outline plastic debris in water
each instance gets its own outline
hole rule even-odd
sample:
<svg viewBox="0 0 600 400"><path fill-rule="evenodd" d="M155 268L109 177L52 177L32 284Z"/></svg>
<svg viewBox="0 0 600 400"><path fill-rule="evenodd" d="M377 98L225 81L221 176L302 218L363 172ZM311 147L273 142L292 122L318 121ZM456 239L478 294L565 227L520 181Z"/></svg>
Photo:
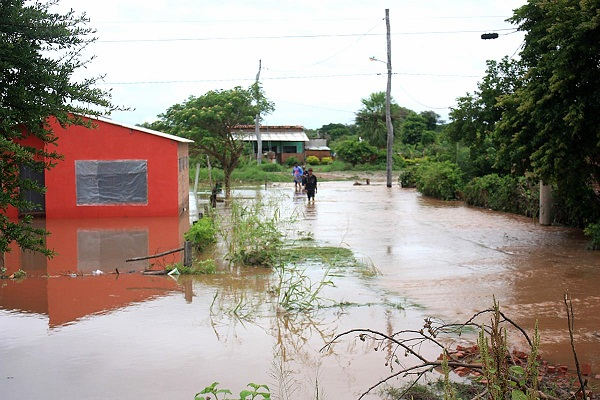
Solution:
<svg viewBox="0 0 600 400"><path fill-rule="evenodd" d="M103 274L103 271L102 271L98 269L99 270L92 271L92 274L95 275L99 275Z"/></svg>

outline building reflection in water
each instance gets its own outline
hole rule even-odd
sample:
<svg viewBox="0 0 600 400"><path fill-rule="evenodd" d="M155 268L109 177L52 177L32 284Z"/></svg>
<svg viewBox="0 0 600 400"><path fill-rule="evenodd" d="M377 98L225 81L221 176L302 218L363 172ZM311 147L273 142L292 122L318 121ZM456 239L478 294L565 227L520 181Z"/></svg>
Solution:
<svg viewBox="0 0 600 400"><path fill-rule="evenodd" d="M189 217L180 218L159 217L155 218L54 219L50 220L35 218L35 225L46 229L51 233L47 238L47 247L54 250L58 255L47 259L43 254L14 248L3 256L4 265L10 273L21 269L27 272L27 278L21 281L7 280L0 285L0 309L37 314L48 317L50 327L64 325L92 314L102 313L156 297L172 291L180 290L177 281L167 276L150 276L140 273L147 269L161 269L167 265L180 262L183 255L179 252L149 260L126 262L129 258L152 255L181 247L184 241L183 235L189 228Z"/></svg>

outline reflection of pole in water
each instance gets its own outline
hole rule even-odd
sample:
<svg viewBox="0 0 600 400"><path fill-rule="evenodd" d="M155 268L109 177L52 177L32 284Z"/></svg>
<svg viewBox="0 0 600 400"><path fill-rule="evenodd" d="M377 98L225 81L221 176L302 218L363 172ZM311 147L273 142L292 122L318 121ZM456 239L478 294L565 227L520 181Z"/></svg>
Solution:
<svg viewBox="0 0 600 400"><path fill-rule="evenodd" d="M183 287L184 285L184 297L187 303L192 303L193 293L193 288L192 281L193 280L189 279L184 282Z"/></svg>

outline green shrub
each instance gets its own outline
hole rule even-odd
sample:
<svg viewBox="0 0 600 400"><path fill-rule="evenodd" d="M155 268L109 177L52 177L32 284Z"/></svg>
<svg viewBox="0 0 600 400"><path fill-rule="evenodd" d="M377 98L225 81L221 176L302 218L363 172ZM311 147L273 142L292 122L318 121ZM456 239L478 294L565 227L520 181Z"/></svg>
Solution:
<svg viewBox="0 0 600 400"><path fill-rule="evenodd" d="M215 243L217 239L217 231L213 219L209 217L204 217L194 223L190 229L184 235L185 240L193 242L195 246L198 251L202 251L206 249L209 245Z"/></svg>
<svg viewBox="0 0 600 400"><path fill-rule="evenodd" d="M299 164L300 166L300 161L295 157L293 156L285 160L285 165L289 166L290 167L294 165L295 164Z"/></svg>
<svg viewBox="0 0 600 400"><path fill-rule="evenodd" d="M457 192L461 189L462 183L462 173L457 165L446 160L445 162L432 162L421 165L416 169L416 187L418 191L425 195L446 200L456 199Z"/></svg>
<svg viewBox="0 0 600 400"><path fill-rule="evenodd" d="M338 157L342 160L350 163L354 166L360 164L371 163L377 159L378 152L377 148L369 144L365 141L351 140L347 140L337 144L337 151Z"/></svg>
<svg viewBox="0 0 600 400"><path fill-rule="evenodd" d="M406 188L412 188L416 187L416 179L415 172L414 168L408 168L410 169L405 169L400 171L399 177L398 180L401 187Z"/></svg>
<svg viewBox="0 0 600 400"><path fill-rule="evenodd" d="M324 165L328 165L333 163L333 161L332 157L323 157L321 160L321 164Z"/></svg>
<svg viewBox="0 0 600 400"><path fill-rule="evenodd" d="M536 216L539 209L539 186L537 182L522 176L518 177L507 175L502 177L496 174L491 174L480 177L473 178L464 188L463 198L467 204L499 211L509 212L529 216Z"/></svg>
<svg viewBox="0 0 600 400"><path fill-rule="evenodd" d="M592 223L594 224L589 224L584 230L585 235L591 237L591 241L589 245L588 244L588 249L593 250L599 250L600 248L600 223Z"/></svg>
<svg viewBox="0 0 600 400"><path fill-rule="evenodd" d="M265 172L278 172L282 170L282 168L279 164L275 163L264 163L260 165L260 168Z"/></svg>
<svg viewBox="0 0 600 400"><path fill-rule="evenodd" d="M306 163L312 165L320 165L321 162L318 157L314 156L308 156L306 159Z"/></svg>

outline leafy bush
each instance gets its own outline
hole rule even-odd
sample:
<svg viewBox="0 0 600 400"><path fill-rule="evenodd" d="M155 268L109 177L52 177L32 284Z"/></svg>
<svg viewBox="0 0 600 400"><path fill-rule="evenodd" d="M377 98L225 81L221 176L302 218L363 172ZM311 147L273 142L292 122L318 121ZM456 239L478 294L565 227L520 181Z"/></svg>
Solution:
<svg viewBox="0 0 600 400"><path fill-rule="evenodd" d="M531 180L524 177L518 177L507 175L502 177L496 174L491 174L480 177L477 177L471 180L464 188L463 198L467 204L499 211L509 212L529 216L536 216L539 209L539 185Z"/></svg>
<svg viewBox="0 0 600 400"><path fill-rule="evenodd" d="M398 180L401 187L406 188L412 188L416 187L416 179L414 167L409 169L405 169L401 171L400 172Z"/></svg>
<svg viewBox="0 0 600 400"><path fill-rule="evenodd" d="M594 224L589 224L584 230L585 235L591 237L591 241L589 245L588 244L588 249L593 250L599 250L600 248L600 223L592 223Z"/></svg>
<svg viewBox="0 0 600 400"><path fill-rule="evenodd" d="M297 163L298 164L300 164L300 161L295 157L293 156L285 160L285 165L286 165L290 167Z"/></svg>
<svg viewBox="0 0 600 400"><path fill-rule="evenodd" d="M261 170L265 172L278 172L282 170L282 168L279 164L275 163L262 163L260 166Z"/></svg>
<svg viewBox="0 0 600 400"><path fill-rule="evenodd" d="M369 144L365 141L352 140L348 140L340 143L337 147L337 153L340 159L350 163L354 166L358 164L363 164L372 162L377 159L377 155L378 153L377 148Z"/></svg>
<svg viewBox="0 0 600 400"><path fill-rule="evenodd" d="M462 173L457 165L447 161L443 162L432 162L421 165L416 169L416 189L424 195L447 200L455 199L457 193L460 189L462 185Z"/></svg>
<svg viewBox="0 0 600 400"><path fill-rule="evenodd" d="M321 160L321 164L324 165L328 165L333 163L333 159L330 157L323 157Z"/></svg>
<svg viewBox="0 0 600 400"><path fill-rule="evenodd" d="M307 164L314 165L320 165L321 162L318 157L314 156L310 156L306 158L306 160Z"/></svg>
<svg viewBox="0 0 600 400"><path fill-rule="evenodd" d="M322 165L319 169L320 172L341 171L346 171L353 170L353 168L351 164L343 161L338 160L334 160L332 163L324 166Z"/></svg>
<svg viewBox="0 0 600 400"><path fill-rule="evenodd" d="M213 219L209 217L204 217L194 223L190 229L184 235L185 240L193 242L195 246L198 251L202 251L206 249L209 245L215 243L217 239L217 231Z"/></svg>

